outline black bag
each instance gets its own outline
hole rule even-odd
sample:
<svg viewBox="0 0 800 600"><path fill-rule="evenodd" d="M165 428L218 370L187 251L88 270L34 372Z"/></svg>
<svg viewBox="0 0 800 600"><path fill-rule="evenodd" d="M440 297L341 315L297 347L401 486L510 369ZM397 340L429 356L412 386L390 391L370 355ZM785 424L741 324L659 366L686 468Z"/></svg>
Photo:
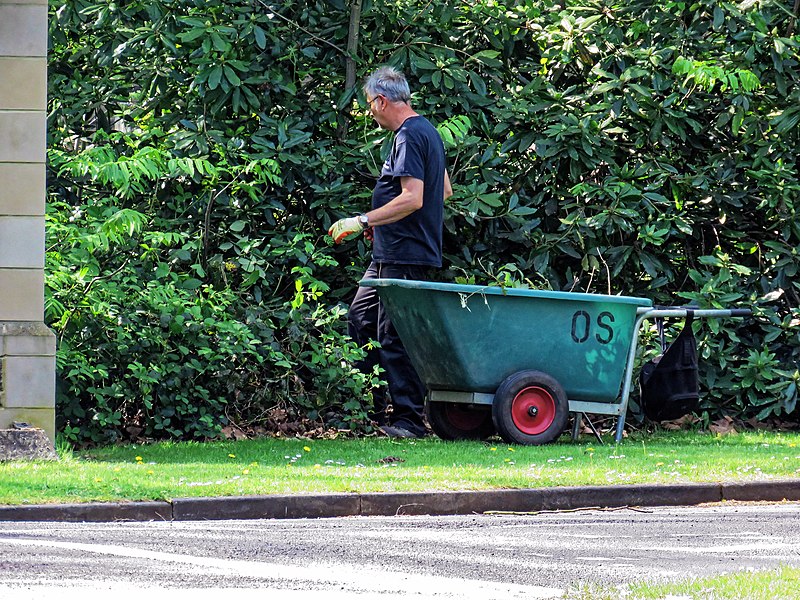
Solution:
<svg viewBox="0 0 800 600"><path fill-rule="evenodd" d="M643 365L640 375L641 406L646 417L653 421L661 421L677 419L697 409L699 402L698 371L698 361L696 343L692 329L693 311L687 311L686 321L681 332L667 349L665 342L663 319L657 319L662 349L662 354Z"/></svg>

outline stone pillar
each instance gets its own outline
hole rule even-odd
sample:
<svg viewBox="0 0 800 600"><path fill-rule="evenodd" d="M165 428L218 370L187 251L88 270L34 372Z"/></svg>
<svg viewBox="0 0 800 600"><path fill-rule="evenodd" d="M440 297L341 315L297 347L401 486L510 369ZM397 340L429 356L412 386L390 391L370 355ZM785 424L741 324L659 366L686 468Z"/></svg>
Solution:
<svg viewBox="0 0 800 600"><path fill-rule="evenodd" d="M0 429L7 428L15 421L22 421L43 429L52 440L55 435L55 336L44 324L44 290L46 117L47 63L47 0L0 0Z"/></svg>

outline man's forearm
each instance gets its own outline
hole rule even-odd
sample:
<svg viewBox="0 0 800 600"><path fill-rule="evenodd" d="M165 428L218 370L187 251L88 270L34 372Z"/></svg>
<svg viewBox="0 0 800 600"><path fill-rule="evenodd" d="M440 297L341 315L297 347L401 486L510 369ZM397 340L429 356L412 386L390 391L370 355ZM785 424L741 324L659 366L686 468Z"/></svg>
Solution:
<svg viewBox="0 0 800 600"><path fill-rule="evenodd" d="M382 207L372 210L366 213L370 226L378 226L392 223L400 220L406 217L422 207L421 198L417 198L416 194L408 192L402 192L401 194Z"/></svg>
<svg viewBox="0 0 800 600"><path fill-rule="evenodd" d="M424 187L424 181L410 177L403 177L401 180L401 193L396 197L381 207L372 210L366 213L369 220L369 226L379 226L399 221L423 207Z"/></svg>

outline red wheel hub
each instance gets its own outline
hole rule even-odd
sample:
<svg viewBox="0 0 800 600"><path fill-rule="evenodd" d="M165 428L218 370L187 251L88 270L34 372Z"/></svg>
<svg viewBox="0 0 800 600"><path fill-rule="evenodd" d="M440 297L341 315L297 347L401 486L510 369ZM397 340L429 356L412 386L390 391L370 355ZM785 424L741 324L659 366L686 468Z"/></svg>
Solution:
<svg viewBox="0 0 800 600"><path fill-rule="evenodd" d="M514 424L520 431L528 435L537 435L545 432L555 419L556 413L556 403L551 393L542 387L532 386L525 388L518 393L512 402L511 413Z"/></svg>
<svg viewBox="0 0 800 600"><path fill-rule="evenodd" d="M463 431L469 431L474 430L481 426L486 418L487 412L479 410L473 410L454 404L448 404L445 408L445 414L446 418L451 425Z"/></svg>

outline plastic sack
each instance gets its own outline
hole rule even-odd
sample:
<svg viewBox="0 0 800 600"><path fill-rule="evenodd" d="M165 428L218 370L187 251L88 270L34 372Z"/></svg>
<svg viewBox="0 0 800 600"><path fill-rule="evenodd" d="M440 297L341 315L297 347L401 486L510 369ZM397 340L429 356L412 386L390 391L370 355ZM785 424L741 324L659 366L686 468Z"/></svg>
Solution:
<svg viewBox="0 0 800 600"><path fill-rule="evenodd" d="M699 404L698 361L696 342L692 329L693 312L689 311L682 331L668 347L664 345L663 320L659 319L657 323L661 339L662 354L643 365L640 375L641 406L646 417L653 421L661 421L677 419L696 410Z"/></svg>

